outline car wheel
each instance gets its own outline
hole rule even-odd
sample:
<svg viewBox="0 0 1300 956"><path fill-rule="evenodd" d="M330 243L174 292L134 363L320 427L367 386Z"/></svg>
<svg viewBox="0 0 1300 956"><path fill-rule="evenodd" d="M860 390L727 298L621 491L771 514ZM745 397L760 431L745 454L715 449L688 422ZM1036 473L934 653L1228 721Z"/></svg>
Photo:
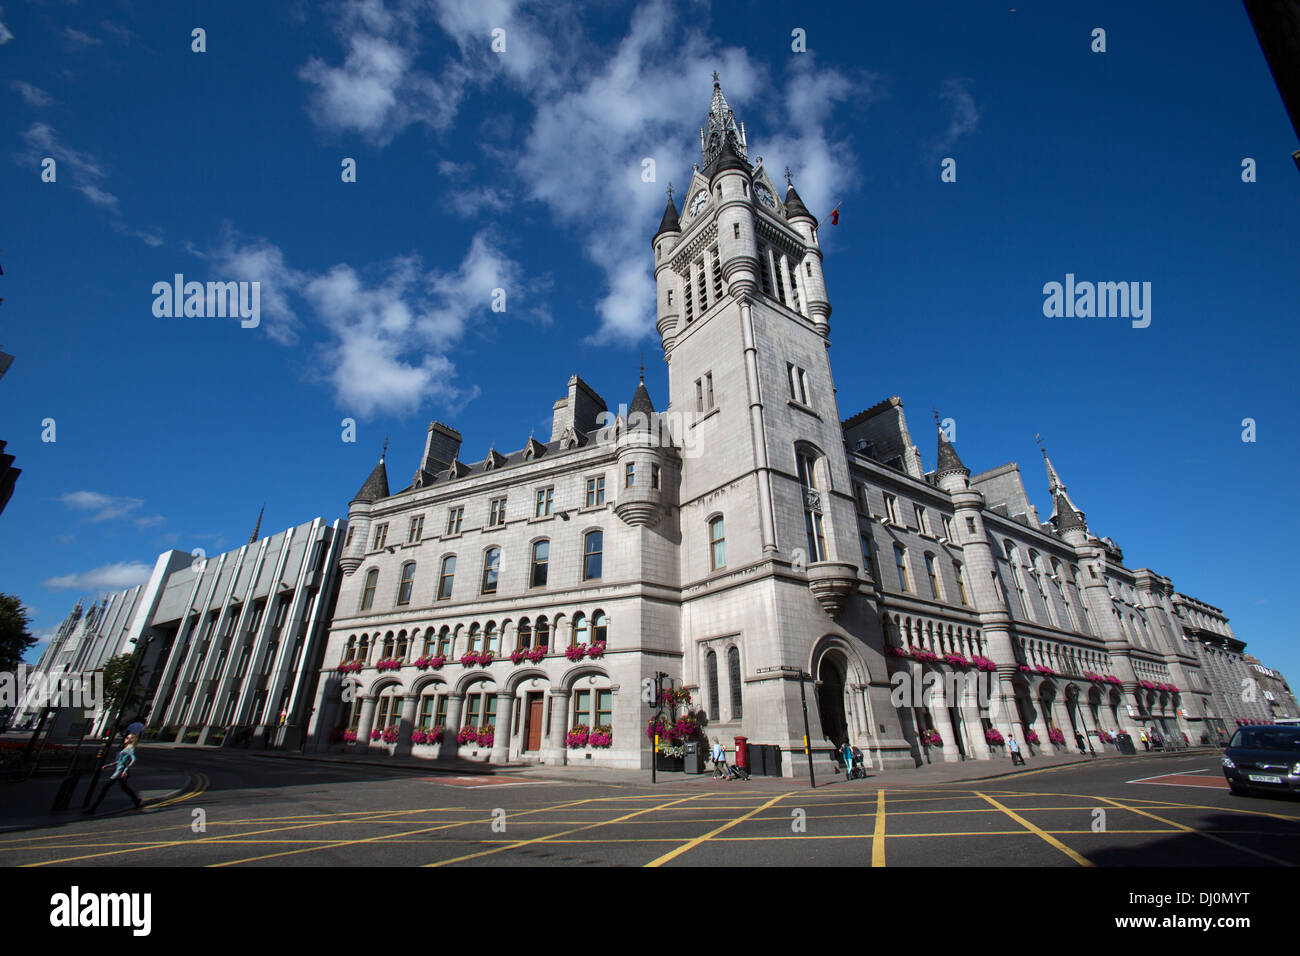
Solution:
<svg viewBox="0 0 1300 956"><path fill-rule="evenodd" d="M1240 796L1249 796L1249 789L1235 782L1229 781L1230 790L1233 795Z"/></svg>

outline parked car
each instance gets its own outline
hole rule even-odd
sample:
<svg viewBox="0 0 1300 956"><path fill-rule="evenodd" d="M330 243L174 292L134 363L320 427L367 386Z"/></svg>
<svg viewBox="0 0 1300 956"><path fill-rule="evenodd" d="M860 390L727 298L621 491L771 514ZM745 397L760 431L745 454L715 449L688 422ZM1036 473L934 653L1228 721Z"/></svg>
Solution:
<svg viewBox="0 0 1300 956"><path fill-rule="evenodd" d="M1221 762L1223 772L1232 792L1239 795L1256 792L1300 794L1300 727L1270 725L1239 728L1230 739Z"/></svg>

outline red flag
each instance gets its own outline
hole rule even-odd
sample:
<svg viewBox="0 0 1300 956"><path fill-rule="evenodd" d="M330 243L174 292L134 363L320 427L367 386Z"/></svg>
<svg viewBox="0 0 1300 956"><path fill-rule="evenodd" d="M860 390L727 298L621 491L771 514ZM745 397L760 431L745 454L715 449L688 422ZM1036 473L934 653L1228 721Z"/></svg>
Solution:
<svg viewBox="0 0 1300 956"><path fill-rule="evenodd" d="M839 214L838 207L832 211L831 218L831 225L838 225Z"/></svg>

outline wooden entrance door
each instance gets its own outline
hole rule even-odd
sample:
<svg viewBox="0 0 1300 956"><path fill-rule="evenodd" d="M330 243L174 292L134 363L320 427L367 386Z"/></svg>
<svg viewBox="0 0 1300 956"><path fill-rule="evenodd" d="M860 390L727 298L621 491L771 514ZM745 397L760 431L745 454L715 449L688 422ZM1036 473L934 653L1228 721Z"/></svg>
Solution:
<svg viewBox="0 0 1300 956"><path fill-rule="evenodd" d="M543 693L532 692L528 694L526 722L526 751L539 751L541 746L543 715Z"/></svg>

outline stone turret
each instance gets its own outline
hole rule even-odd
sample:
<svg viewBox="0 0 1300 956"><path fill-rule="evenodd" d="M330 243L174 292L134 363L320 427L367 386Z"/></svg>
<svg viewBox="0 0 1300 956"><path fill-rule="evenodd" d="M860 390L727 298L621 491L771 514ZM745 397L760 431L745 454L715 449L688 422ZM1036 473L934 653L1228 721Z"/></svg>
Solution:
<svg viewBox="0 0 1300 956"><path fill-rule="evenodd" d="M655 526L664 513L664 435L642 376L629 408L627 421L619 428L617 457L619 489L614 513L623 521L631 526Z"/></svg>
<svg viewBox="0 0 1300 956"><path fill-rule="evenodd" d="M385 452L349 505L348 522L348 542L339 563L345 575L350 575L359 567L365 555L371 524L371 508L377 502L390 496L385 464L386 446Z"/></svg>

